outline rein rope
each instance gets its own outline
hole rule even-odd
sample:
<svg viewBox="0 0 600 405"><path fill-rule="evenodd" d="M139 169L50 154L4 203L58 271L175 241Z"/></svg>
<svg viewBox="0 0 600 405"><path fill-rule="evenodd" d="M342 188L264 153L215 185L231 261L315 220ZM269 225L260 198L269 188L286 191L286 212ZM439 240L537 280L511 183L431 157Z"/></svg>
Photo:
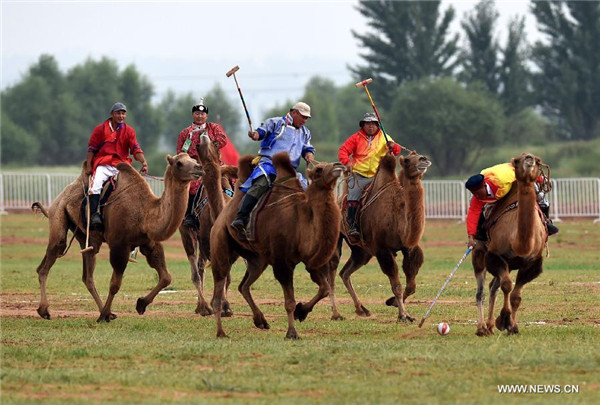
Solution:
<svg viewBox="0 0 600 405"><path fill-rule="evenodd" d="M550 169L549 165L542 163L539 168L540 175L542 176L542 182L540 185L540 190L544 192L545 193L550 192L552 189L552 185L550 175Z"/></svg>

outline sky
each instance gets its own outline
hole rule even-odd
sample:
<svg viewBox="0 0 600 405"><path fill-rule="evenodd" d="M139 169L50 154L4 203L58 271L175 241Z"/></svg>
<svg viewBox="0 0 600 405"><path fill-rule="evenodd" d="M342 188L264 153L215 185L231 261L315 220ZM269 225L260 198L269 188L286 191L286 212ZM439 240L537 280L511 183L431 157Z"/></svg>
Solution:
<svg viewBox="0 0 600 405"><path fill-rule="evenodd" d="M276 105L297 101L311 77L321 74L341 86L353 80L347 66L362 64L357 40L352 36L351 29L361 34L369 31L364 18L356 9L357 1L227 1L56 1L0 0L1 26L1 61L0 84L1 89L16 84L43 53L53 55L64 72L90 58L97 60L105 56L117 61L121 68L132 64L154 84L156 102L170 89L178 93L192 93L197 99L219 83L232 102L238 102L242 116L242 107L233 77L227 78L225 73L237 64L241 69L235 74L251 115L262 119L263 112ZM527 13L529 1L495 0L500 16L498 29L503 40L509 18L518 15L525 16L529 39L536 39L533 17ZM442 0L441 10L451 5L457 10L453 27L456 31L465 12L472 11L477 1L467 0Z"/></svg>

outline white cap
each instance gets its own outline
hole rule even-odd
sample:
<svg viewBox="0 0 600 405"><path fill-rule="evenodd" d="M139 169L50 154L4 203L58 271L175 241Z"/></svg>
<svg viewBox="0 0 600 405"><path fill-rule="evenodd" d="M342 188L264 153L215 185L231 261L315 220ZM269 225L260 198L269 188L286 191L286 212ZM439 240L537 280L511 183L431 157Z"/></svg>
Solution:
<svg viewBox="0 0 600 405"><path fill-rule="evenodd" d="M292 110L296 110L302 115L306 117L311 117L311 113L310 106L307 104L303 102L298 102L291 108L290 112Z"/></svg>

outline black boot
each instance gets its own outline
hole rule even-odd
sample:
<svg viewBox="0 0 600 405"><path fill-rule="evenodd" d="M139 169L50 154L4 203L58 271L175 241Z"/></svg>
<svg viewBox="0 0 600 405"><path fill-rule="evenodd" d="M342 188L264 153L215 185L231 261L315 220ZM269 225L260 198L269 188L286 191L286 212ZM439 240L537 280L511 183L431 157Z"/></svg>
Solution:
<svg viewBox="0 0 600 405"><path fill-rule="evenodd" d="M103 223L102 218L99 211L99 206L100 194L91 194L89 196L90 212L91 216L90 221L90 228L94 230L101 230Z"/></svg>
<svg viewBox="0 0 600 405"><path fill-rule="evenodd" d="M559 230L553 223L549 216L549 206L540 206L541 209L546 218L546 223L548 232L548 236L554 235L555 234L559 232Z"/></svg>
<svg viewBox="0 0 600 405"><path fill-rule="evenodd" d="M231 227L237 231L238 237L242 240L246 240L246 230L245 228L248 222L250 213L259 200L250 194L246 194L243 199L235 219L231 224Z"/></svg>
<svg viewBox="0 0 600 405"><path fill-rule="evenodd" d="M348 205L347 210L347 218L349 227L348 236L351 242L355 243L360 240L360 232L358 228L358 225L356 221L356 214L358 207L355 205Z"/></svg>
<svg viewBox="0 0 600 405"><path fill-rule="evenodd" d="M184 219L182 224L186 227L191 228L196 226L196 220L194 212L194 208L196 196L198 194L193 194L189 196L188 203Z"/></svg>

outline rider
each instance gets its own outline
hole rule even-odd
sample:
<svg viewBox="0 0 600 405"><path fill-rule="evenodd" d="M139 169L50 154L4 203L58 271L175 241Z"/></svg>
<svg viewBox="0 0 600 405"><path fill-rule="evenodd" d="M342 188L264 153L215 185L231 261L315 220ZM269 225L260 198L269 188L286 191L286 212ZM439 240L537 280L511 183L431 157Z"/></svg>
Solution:
<svg viewBox="0 0 600 405"><path fill-rule="evenodd" d="M309 130L305 125L311 114L310 106L303 102L297 102L285 116L270 118L254 131L250 130L247 136L256 141L261 141L261 147L259 152L260 160L248 179L240 186L240 190L246 193L235 218L231 225L237 232L240 239L246 239L245 228L248 222L250 213L260 198L271 186L276 176L276 171L271 160L277 152L288 151L293 168L297 169L300 163L300 158L303 157L308 164L313 162L315 150L311 143L311 135ZM306 180L299 175L303 187L307 186Z"/></svg>
<svg viewBox="0 0 600 405"><path fill-rule="evenodd" d="M141 172L145 174L148 170L148 165L143 151L137 141L135 130L125 123L127 112L126 105L117 101L111 108L109 118L95 128L90 137L87 156L86 175L92 175L92 180L89 189L89 200L91 217L90 222L91 229L99 229L102 225L102 219L98 209L99 205L100 195L104 182L118 173L116 166L119 162L131 163L130 154L142 164Z"/></svg>
<svg viewBox="0 0 600 405"><path fill-rule="evenodd" d="M494 203L506 195L510 190L516 178L514 168L511 163L502 163L483 170L478 174L471 176L464 185L473 195L470 202L466 219L466 224L468 236L468 246L475 247L475 239L484 241L487 240L486 232L483 226L485 221L483 214L483 206ZM545 193L539 188L539 179L536 184L537 198L537 202L546 218L548 231L548 235L556 234L559 230L552 222L549 217L549 202L545 197Z"/></svg>
<svg viewBox="0 0 600 405"><path fill-rule="evenodd" d="M359 124L360 130L349 137L340 147L338 153L339 161L347 167L348 171L355 174L348 178L347 218L349 227L348 236L352 243L356 243L360 238L359 226L356 220L356 214L363 189L373 180L381 158L390 150L397 156L401 151L401 146L385 136L380 128L378 117L373 113L365 113Z"/></svg>
<svg viewBox="0 0 600 405"><path fill-rule="evenodd" d="M181 131L178 137L176 153L187 152L192 158L198 161L198 154L196 147L202 134L206 133L212 142L215 143L219 150L223 148L227 143L227 136L222 126L217 123L207 122L208 114L208 109L204 104L203 97L199 102L192 107L192 124ZM189 197L183 225L187 227L193 227L197 225L196 217L193 212L194 207L198 202L199 197L202 184L202 178L190 183Z"/></svg>

